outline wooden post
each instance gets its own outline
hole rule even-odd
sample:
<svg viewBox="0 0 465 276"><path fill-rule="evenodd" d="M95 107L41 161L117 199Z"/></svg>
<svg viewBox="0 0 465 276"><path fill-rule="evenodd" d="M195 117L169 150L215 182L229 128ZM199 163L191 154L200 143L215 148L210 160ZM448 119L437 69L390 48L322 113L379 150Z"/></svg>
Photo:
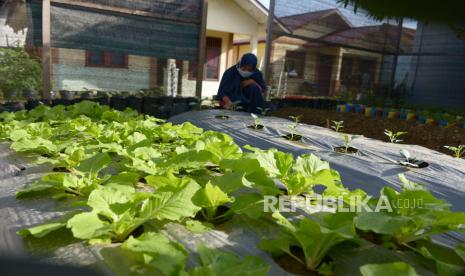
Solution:
<svg viewBox="0 0 465 276"><path fill-rule="evenodd" d="M51 9L50 0L43 0L42 13L42 58L43 80L43 97L47 100L51 101L51 39Z"/></svg>
<svg viewBox="0 0 465 276"><path fill-rule="evenodd" d="M206 51L206 28L207 22L208 4L208 0L202 0L201 15L200 30L199 35L197 67L196 88L196 96L200 99L202 96L202 85L204 73L204 66Z"/></svg>
<svg viewBox="0 0 465 276"><path fill-rule="evenodd" d="M273 31L273 27L275 8L275 0L270 0L269 12L268 17L266 35L266 41L265 58L264 56L265 62L265 81L270 84L271 76L271 55L272 45Z"/></svg>

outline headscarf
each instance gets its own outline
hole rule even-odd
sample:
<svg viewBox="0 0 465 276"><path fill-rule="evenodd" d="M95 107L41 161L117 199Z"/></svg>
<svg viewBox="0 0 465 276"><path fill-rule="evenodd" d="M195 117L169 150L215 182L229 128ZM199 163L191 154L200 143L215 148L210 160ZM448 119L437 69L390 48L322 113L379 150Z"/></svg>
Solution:
<svg viewBox="0 0 465 276"><path fill-rule="evenodd" d="M258 60L257 62L257 57L252 53L246 53L248 54L244 54L241 59L239 65L239 67L242 67L248 65L253 66L251 67L255 70L257 66Z"/></svg>

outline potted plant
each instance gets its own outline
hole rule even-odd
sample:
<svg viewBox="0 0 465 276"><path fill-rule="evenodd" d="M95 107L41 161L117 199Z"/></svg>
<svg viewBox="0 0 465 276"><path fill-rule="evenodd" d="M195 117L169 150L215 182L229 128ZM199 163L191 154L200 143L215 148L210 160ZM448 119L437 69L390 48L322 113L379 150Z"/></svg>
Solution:
<svg viewBox="0 0 465 276"><path fill-rule="evenodd" d="M6 101L10 103L15 102L22 93L26 91L38 90L41 86L41 66L39 61L30 57L28 53L22 48L18 47L16 48L0 49L0 88Z"/></svg>
<svg viewBox="0 0 465 276"><path fill-rule="evenodd" d="M391 119L399 117L398 116L398 110L396 109L390 109L388 113L388 116L387 117Z"/></svg>

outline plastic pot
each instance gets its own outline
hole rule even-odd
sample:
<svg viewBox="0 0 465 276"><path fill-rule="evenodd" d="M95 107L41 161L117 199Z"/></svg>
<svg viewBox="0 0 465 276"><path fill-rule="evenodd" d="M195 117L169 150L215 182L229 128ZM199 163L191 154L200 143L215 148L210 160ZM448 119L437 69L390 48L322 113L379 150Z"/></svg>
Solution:
<svg viewBox="0 0 465 276"><path fill-rule="evenodd" d="M359 113L359 114L363 113L364 107L361 105L358 104L354 106L354 109L355 113Z"/></svg>
<svg viewBox="0 0 465 276"><path fill-rule="evenodd" d="M110 98L110 106L115 109L118 110L122 111L126 109L128 105L127 102L126 98L115 96Z"/></svg>
<svg viewBox="0 0 465 276"><path fill-rule="evenodd" d="M174 103L171 110L170 115L171 116L177 115L188 111L189 106L188 106L187 102L177 102L179 103Z"/></svg>
<svg viewBox="0 0 465 276"><path fill-rule="evenodd" d="M38 98L39 96L38 92L32 89L28 89L23 92L23 97L27 100L33 100Z"/></svg>
<svg viewBox="0 0 465 276"><path fill-rule="evenodd" d="M143 98L135 97L136 96L131 96L126 99L127 103L127 107L128 107L140 113L142 113L143 109Z"/></svg>
<svg viewBox="0 0 465 276"><path fill-rule="evenodd" d="M18 102L8 102L4 104L3 103L2 110L4 111L11 112L15 112L23 110L25 107L22 103Z"/></svg>
<svg viewBox="0 0 465 276"><path fill-rule="evenodd" d="M373 108L371 107L366 107L364 113L364 114L366 117L370 117L372 116L372 112Z"/></svg>
<svg viewBox="0 0 465 276"><path fill-rule="evenodd" d="M388 118L393 119L398 117L398 112L394 110L392 110L388 112Z"/></svg>
<svg viewBox="0 0 465 276"><path fill-rule="evenodd" d="M61 99L66 100L68 100L69 101L74 99L75 93L74 91L60 90L59 92Z"/></svg>
<svg viewBox="0 0 465 276"><path fill-rule="evenodd" d="M192 111L198 109L199 105L199 100L197 98L193 97L188 97L187 100L188 107L188 111Z"/></svg>
<svg viewBox="0 0 465 276"><path fill-rule="evenodd" d="M28 100L25 104L25 109L27 110L31 110L37 107L38 106L43 104L40 100L34 99L30 100Z"/></svg>
<svg viewBox="0 0 465 276"><path fill-rule="evenodd" d="M447 127L449 126L449 122L447 120L443 119L441 119L440 121L439 119L438 125L442 127Z"/></svg>
<svg viewBox="0 0 465 276"><path fill-rule="evenodd" d="M173 98L171 97L145 97L143 103L143 113L149 115L159 118L165 119L169 117L171 111Z"/></svg>
<svg viewBox="0 0 465 276"><path fill-rule="evenodd" d="M74 101L76 100L70 99L72 100L64 99L56 99L52 100L51 106L63 105L66 106L72 105L77 102Z"/></svg>
<svg viewBox="0 0 465 276"><path fill-rule="evenodd" d="M418 122L421 124L425 124L426 122L426 117L423 115L418 115Z"/></svg>
<svg viewBox="0 0 465 276"><path fill-rule="evenodd" d="M344 105L339 105L336 107L336 111L341 113L345 113L346 111L346 106Z"/></svg>
<svg viewBox="0 0 465 276"><path fill-rule="evenodd" d="M346 108L345 112L348 113L353 112L353 105L351 104L345 104L345 108Z"/></svg>
<svg viewBox="0 0 465 276"><path fill-rule="evenodd" d="M378 118L382 118L383 116L383 108L378 107L376 108L375 108L373 113L373 117Z"/></svg>
<svg viewBox="0 0 465 276"><path fill-rule="evenodd" d="M15 90L9 90L4 92L3 95L6 101L9 102L13 101L18 97L18 93L17 89L13 89Z"/></svg>

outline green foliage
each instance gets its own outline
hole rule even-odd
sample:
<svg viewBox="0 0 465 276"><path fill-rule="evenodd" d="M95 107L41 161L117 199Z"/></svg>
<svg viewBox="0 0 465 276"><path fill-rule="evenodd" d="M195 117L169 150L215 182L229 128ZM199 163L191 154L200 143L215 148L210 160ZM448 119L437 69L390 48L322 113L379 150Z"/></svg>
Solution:
<svg viewBox="0 0 465 276"><path fill-rule="evenodd" d="M456 147L452 146L443 146L448 149L454 153L454 157L457 158L461 158L465 153L465 145L460 145Z"/></svg>
<svg viewBox="0 0 465 276"><path fill-rule="evenodd" d="M189 271L189 275L194 276L202 276L206 275L210 276L219 275L243 275L247 276L266 275L270 267L259 258L254 256L246 256L242 259L231 253L208 248L204 244L200 243L198 247L198 252L200 256L201 266L193 268Z"/></svg>
<svg viewBox="0 0 465 276"><path fill-rule="evenodd" d="M403 276L417 276L415 269L408 264L403 262L393 262L395 263L376 264L372 264L364 265L360 268L360 272L362 276L388 276L392 275Z"/></svg>
<svg viewBox="0 0 465 276"><path fill-rule="evenodd" d="M397 139L401 136L407 134L407 132L395 132L385 129L384 133L389 139L391 143L398 143L404 141L399 139Z"/></svg>
<svg viewBox="0 0 465 276"><path fill-rule="evenodd" d="M39 90L41 86L42 75L40 62L38 60L31 58L27 52L22 48L18 47L16 48L6 48L0 49L0 90L4 93L10 92L15 90L22 91L28 89Z"/></svg>
<svg viewBox="0 0 465 276"><path fill-rule="evenodd" d="M301 115L299 116L289 116L290 119L293 120L293 123L289 125L288 124L288 129L291 136L291 141L297 135L299 135L297 131L297 129L300 123L300 120L302 116Z"/></svg>
<svg viewBox="0 0 465 276"><path fill-rule="evenodd" d="M385 187L382 189L381 194L388 208L381 208L376 212L371 212L365 211L358 213L354 221L357 228L366 231L370 231L387 236L398 244L406 244L416 240L428 239L434 235L451 231L463 231L465 223L465 213L456 213L449 210L450 205L442 200L436 198L429 192L425 190L410 186L410 189L406 189L402 192L398 192L391 188ZM371 206L375 209L375 206Z"/></svg>
<svg viewBox="0 0 465 276"><path fill-rule="evenodd" d="M333 119L332 123L334 124L330 127L333 129L337 132L341 132L344 127L343 125L344 121L334 121Z"/></svg>
<svg viewBox="0 0 465 276"><path fill-rule="evenodd" d="M352 220L353 214L349 213L327 214L322 215L319 221L307 218L303 218L298 224L293 224L276 211L272 216L282 228L281 234L275 239L263 239L259 246L275 255L286 254L297 260L300 263L304 265L310 270L316 271L321 264L324 258L331 248L344 241L356 239L355 230ZM303 253L303 258L296 256L291 250L292 247L299 247Z"/></svg>
<svg viewBox="0 0 465 276"><path fill-rule="evenodd" d="M68 203L71 209L60 217L48 222L18 231L19 235L45 239L60 230L93 244L123 243L104 248L101 253L116 275L265 275L270 268L257 257L248 256L241 258L232 254L198 245L201 265L186 271L187 252L183 246L156 232L166 224L183 224L186 230L199 234L211 231L218 219L232 218L255 223L270 223L270 214L264 212L265 195L275 196L313 194L316 186L324 186L323 196L342 197L345 205L352 194L366 198L364 191L350 191L343 186L338 172L331 169L329 164L311 153L297 156L274 149L266 150L245 146L245 152L226 134L203 130L188 123L173 125L149 116L142 116L130 110L116 111L92 102L84 101L73 106L38 107L34 110L0 114L0 140L11 142L11 148L36 158L37 163L48 163L56 169L17 192L17 198L32 196L46 196ZM432 196L423 186L399 175L404 191L398 192L386 187L381 193L390 202L410 202L421 200L422 205L405 207L395 204L391 213L384 209L377 213L363 212L355 214L341 212L312 214L295 223L276 212L272 216L280 231L276 237L264 239L261 243L262 248L276 255L288 254L308 268L325 275L331 274L337 263L324 263L325 256L348 244L355 247L358 243L344 241L359 241L354 228L379 234L387 244L404 246L418 253L418 257L436 265L439 274L464 271L465 248L459 245L451 254L431 245L431 235L461 230L465 224L465 214L451 212L447 203ZM376 273L380 270L402 273L411 271L403 264L386 264L386 267L363 266L360 273ZM223 204L231 208L225 214L217 212ZM285 192L279 189L276 183L285 185ZM300 248L302 255L296 254L295 248ZM375 205L374 201L368 201L370 206ZM366 250L361 245L357 250Z"/></svg>

